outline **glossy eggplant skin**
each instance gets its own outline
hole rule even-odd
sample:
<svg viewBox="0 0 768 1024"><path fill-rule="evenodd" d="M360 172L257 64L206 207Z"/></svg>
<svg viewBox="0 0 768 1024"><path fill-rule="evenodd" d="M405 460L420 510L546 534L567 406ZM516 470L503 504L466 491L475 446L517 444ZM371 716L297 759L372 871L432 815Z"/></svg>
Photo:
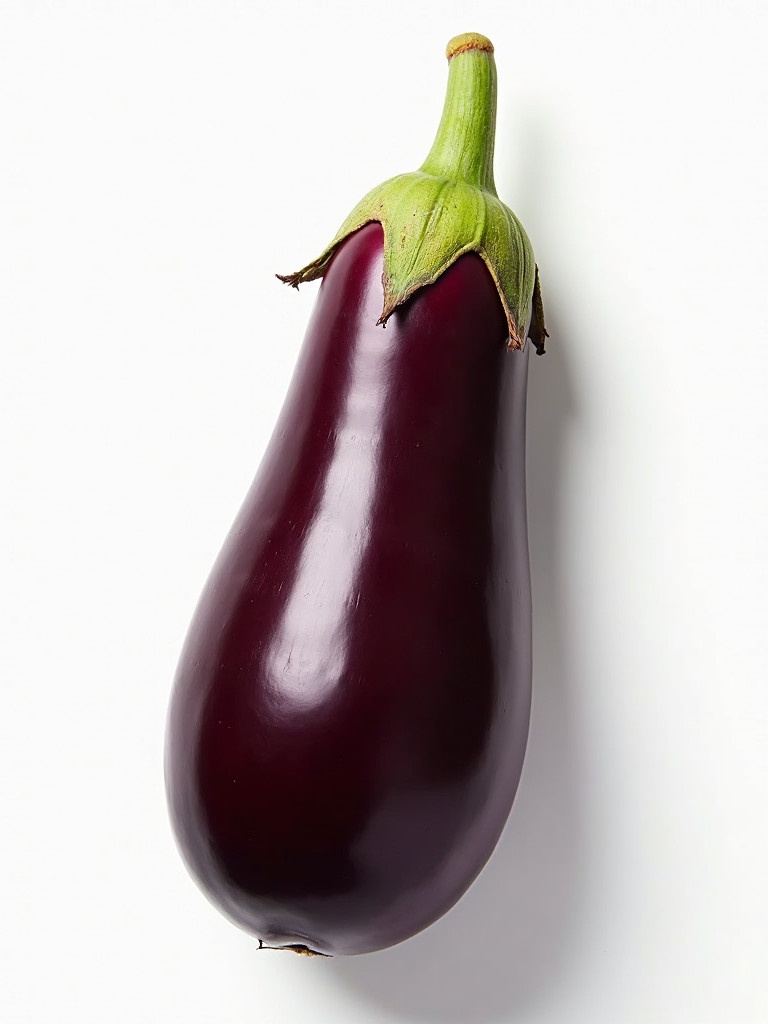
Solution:
<svg viewBox="0 0 768 1024"><path fill-rule="evenodd" d="M173 827L186 864L204 892L233 921L271 945L297 945L328 954L355 954L384 948L417 933L447 911L467 889L492 852L511 808L522 768L530 713L531 619L525 488L525 410L528 352L507 352L505 318L490 274L477 254L465 254L435 283L421 290L382 327L382 229L372 222L343 242L326 273L284 407L254 482L205 588L184 646L172 694L166 746L166 783Z"/></svg>

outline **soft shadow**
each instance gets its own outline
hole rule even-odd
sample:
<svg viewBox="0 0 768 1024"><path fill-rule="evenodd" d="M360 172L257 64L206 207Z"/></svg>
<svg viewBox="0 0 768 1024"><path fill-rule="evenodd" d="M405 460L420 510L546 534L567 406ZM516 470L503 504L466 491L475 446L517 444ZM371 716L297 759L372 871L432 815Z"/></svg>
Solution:
<svg viewBox="0 0 768 1024"><path fill-rule="evenodd" d="M568 643L566 602L562 574L565 531L564 484L569 443L579 410L568 360L569 337L562 325L572 322L541 268L550 341L545 357L531 356L528 408L528 504L534 611L534 668L531 731L521 784L507 827L487 867L455 908L433 926L411 940L381 953L330 960L327 970L368 1002L376 1003L401 1021L421 1020L453 1024L481 1024L511 1020L561 985L579 950L586 862L580 803L584 756L579 742L576 685ZM520 218L527 223L546 220L546 211L540 208L554 183L548 173L556 164L541 128L541 118L530 116L516 125L524 158L521 176L508 191L518 197Z"/></svg>
<svg viewBox="0 0 768 1024"><path fill-rule="evenodd" d="M528 505L534 603L534 692L530 739L521 784L511 817L492 859L466 895L451 912L421 935L392 949L371 955L334 959L327 969L367 1000L387 1008L399 1019L480 1024L504 1018L543 997L567 969L569 957L577 948L579 927L579 898L584 870L579 805L581 755L572 707L574 700L569 663L561 571L562 504L561 485L568 434L576 411L557 309L549 293L550 352L542 358L532 357L528 414Z"/></svg>

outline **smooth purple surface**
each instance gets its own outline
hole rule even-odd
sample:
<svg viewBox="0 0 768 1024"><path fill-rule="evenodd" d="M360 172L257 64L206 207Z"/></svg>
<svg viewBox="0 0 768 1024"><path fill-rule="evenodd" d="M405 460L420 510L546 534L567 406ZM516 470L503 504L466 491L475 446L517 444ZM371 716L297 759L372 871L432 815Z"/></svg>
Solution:
<svg viewBox="0 0 768 1024"><path fill-rule="evenodd" d="M487 860L507 818L520 776L528 730L531 674L531 619L525 495L525 405L527 353L507 352L505 319L489 273L477 255L465 255L433 285L419 292L382 327L375 325L382 308L382 228L372 223L351 237L339 250L322 285L287 399L260 469L201 597L181 657L170 706L165 775L173 826L187 866L209 898L237 923L273 945L298 943L326 953L358 953L382 948L411 936L443 914L463 893Z"/></svg>

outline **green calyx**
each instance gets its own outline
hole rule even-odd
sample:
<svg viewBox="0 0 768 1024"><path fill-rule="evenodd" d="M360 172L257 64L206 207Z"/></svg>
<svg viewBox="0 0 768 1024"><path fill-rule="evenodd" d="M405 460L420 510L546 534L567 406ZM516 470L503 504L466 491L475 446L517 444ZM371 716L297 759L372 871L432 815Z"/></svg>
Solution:
<svg viewBox="0 0 768 1024"><path fill-rule="evenodd" d="M379 322L384 325L393 312L418 290L433 283L464 253L476 252L486 264L495 283L507 318L510 348L522 349L527 335L539 354L544 351L546 332L535 260L530 242L518 219L498 198L492 176L496 110L496 74L492 45L485 37L472 33L456 37L448 44L449 78L443 115L431 151L418 171L393 177L369 192L348 216L330 244L318 258L296 273L279 278L292 286L322 277L341 242L369 222L381 222L384 235L384 306Z"/></svg>

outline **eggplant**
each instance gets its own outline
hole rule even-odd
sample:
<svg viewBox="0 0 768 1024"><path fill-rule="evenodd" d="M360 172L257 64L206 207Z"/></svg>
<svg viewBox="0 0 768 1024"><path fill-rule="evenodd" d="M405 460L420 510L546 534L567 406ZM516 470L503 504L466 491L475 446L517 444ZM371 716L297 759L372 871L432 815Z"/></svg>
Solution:
<svg viewBox="0 0 768 1024"><path fill-rule="evenodd" d="M294 285L321 276L319 294L287 396L258 473L201 596L181 654L168 716L165 769L170 818L181 854L199 887L223 913L266 945L328 955L373 952L408 938L438 919L461 897L493 852L514 800L526 748L531 700L531 606L525 494L525 410L529 349L542 350L546 333L532 248L521 226L496 197L492 174L496 86L493 47L483 36L467 34L449 42L449 92L435 144L420 171L385 182L362 201L320 258L285 280Z"/></svg>

